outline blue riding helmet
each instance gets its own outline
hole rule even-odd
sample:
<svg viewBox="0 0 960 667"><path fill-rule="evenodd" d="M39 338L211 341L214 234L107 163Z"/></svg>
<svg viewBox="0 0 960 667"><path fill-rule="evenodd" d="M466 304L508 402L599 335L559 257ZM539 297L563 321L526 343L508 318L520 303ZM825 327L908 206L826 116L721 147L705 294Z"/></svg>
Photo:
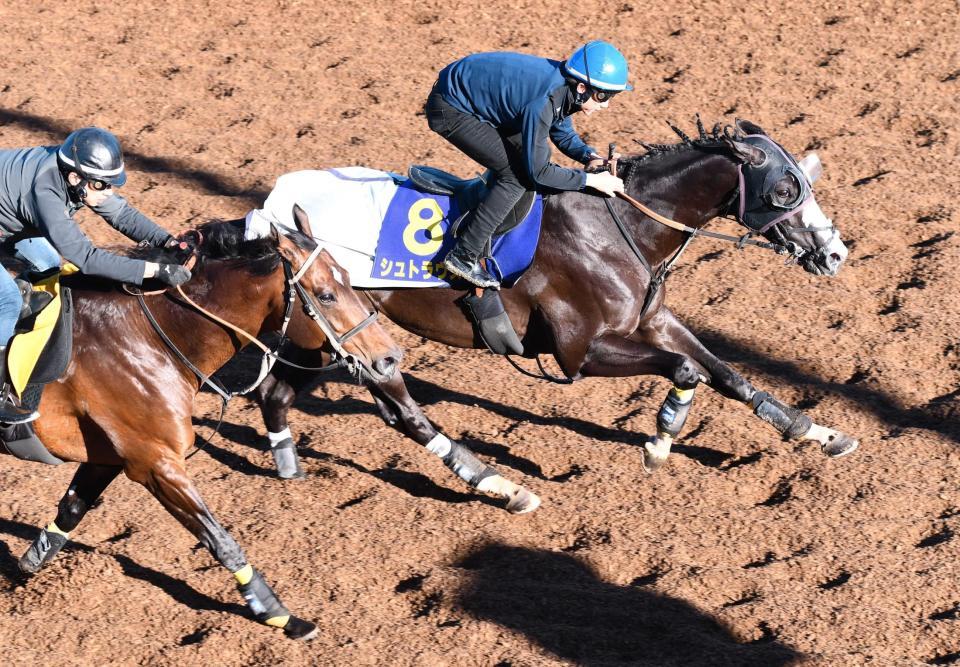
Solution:
<svg viewBox="0 0 960 667"><path fill-rule="evenodd" d="M630 91L634 88L627 83L628 77L628 66L625 57L610 43L599 40L594 40L579 47L567 60L564 65L567 74L594 89L609 91Z"/></svg>

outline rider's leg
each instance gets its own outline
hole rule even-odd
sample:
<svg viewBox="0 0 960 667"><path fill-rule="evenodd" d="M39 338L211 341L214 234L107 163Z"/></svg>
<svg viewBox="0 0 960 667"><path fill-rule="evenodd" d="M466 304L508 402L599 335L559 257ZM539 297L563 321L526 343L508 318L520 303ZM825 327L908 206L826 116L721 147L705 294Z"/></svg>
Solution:
<svg viewBox="0 0 960 667"><path fill-rule="evenodd" d="M772 426L786 439L816 440L828 456L837 457L852 453L858 446L857 440L837 431L817 424L806 414L781 402L768 393L756 390L751 383L714 355L673 314L670 310L663 307L643 332L638 331L632 338L649 341L655 338L655 344L689 357L705 371L704 376L706 383L723 395L747 404L757 416Z"/></svg>
<svg viewBox="0 0 960 667"><path fill-rule="evenodd" d="M495 230L504 220L527 190L517 175L519 160L512 144L494 128L471 115L461 112L445 102L435 91L428 99L426 110L430 128L439 134L470 157L493 172L494 181L487 195L475 211L464 221L465 226L456 244L448 255L449 263L445 265L448 271L480 286L496 286L496 282L477 262Z"/></svg>
<svg viewBox="0 0 960 667"><path fill-rule="evenodd" d="M21 239L14 245L16 257L30 264L35 271L42 272L61 266L61 258L59 254L45 238L39 237Z"/></svg>
<svg viewBox="0 0 960 667"><path fill-rule="evenodd" d="M122 467L81 463L78 468L66 493L59 502L56 519L43 530L20 559L18 564L22 572L34 573L55 557L66 543L70 532L74 530L89 509L121 471Z"/></svg>
<svg viewBox="0 0 960 667"><path fill-rule="evenodd" d="M13 335L23 302L23 298L17 284L5 269L0 268L0 386L0 423L11 424L25 423L38 418L38 413L30 410L25 410L15 403L8 385L7 368L7 347Z"/></svg>

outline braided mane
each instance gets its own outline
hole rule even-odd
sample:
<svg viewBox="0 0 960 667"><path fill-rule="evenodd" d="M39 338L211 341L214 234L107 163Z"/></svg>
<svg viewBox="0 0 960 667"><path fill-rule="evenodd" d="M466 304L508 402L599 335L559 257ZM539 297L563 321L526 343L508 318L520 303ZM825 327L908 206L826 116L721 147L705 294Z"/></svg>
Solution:
<svg viewBox="0 0 960 667"><path fill-rule="evenodd" d="M698 133L698 138L692 138L672 122L667 121L669 126L680 138L682 142L675 144L654 144L637 141L647 152L622 157L618 163L618 173L624 181L625 187L629 188L632 181L638 171L641 164L651 159L668 154L687 152L691 150L708 151L729 151L725 138L736 139L742 138L742 134L739 129L728 126L722 127L720 123L716 123L710 131L706 131L699 114L695 114Z"/></svg>

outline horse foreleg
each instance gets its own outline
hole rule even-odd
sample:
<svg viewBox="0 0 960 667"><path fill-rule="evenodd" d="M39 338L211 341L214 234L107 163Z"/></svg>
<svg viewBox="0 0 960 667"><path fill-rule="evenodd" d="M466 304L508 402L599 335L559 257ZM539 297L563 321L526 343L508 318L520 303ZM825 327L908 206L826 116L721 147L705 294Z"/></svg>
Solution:
<svg viewBox="0 0 960 667"><path fill-rule="evenodd" d="M658 413L658 435L644 444L643 466L647 472L653 472L666 461L673 440L681 431L692 403L695 388L703 376L700 371L686 355L654 347L639 341L610 334L594 339L588 348L584 363L580 370L581 375L615 377L655 374L671 379L674 384Z"/></svg>
<svg viewBox="0 0 960 667"><path fill-rule="evenodd" d="M495 469L479 460L471 450L464 445L450 439L436 429L409 394L400 372L386 381L368 384L368 388L376 401L381 412L393 417L397 428L441 459L445 465L470 486L479 491L506 499L506 510L516 514L532 512L541 504L537 495L504 477ZM385 416L386 423L391 424L390 420Z"/></svg>
<svg viewBox="0 0 960 667"><path fill-rule="evenodd" d="M65 494L59 502L57 516L39 535L19 560L19 569L25 573L33 574L56 556L68 540L70 532L74 530L90 508L122 470L119 466L99 465L81 462Z"/></svg>
<svg viewBox="0 0 960 667"><path fill-rule="evenodd" d="M259 406L266 427L271 452L280 478L285 479L299 479L305 476L289 426L288 413L298 393L317 377L315 373L284 366L277 366L252 393ZM283 357L305 366L322 366L326 360L320 351L308 351L288 346L284 351Z"/></svg>
<svg viewBox="0 0 960 667"><path fill-rule="evenodd" d="M216 560L234 575L241 593L257 620L267 625L282 628L288 636L298 639L311 639L317 632L315 624L291 615L258 571L250 565L237 542L215 518L205 504L197 489L186 474L182 462L162 457L152 465L145 475L130 475L145 486L177 520L187 528L209 550Z"/></svg>
<svg viewBox="0 0 960 667"><path fill-rule="evenodd" d="M769 424L787 440L795 439L817 441L826 455L836 458L852 453L858 446L857 440L841 432L818 424L801 411L783 403L767 392L758 391L753 385L712 353L665 307L658 315L652 333L664 347L688 356L704 369L704 381L724 396L737 400L749 406L760 419ZM652 334L647 333L645 339Z"/></svg>

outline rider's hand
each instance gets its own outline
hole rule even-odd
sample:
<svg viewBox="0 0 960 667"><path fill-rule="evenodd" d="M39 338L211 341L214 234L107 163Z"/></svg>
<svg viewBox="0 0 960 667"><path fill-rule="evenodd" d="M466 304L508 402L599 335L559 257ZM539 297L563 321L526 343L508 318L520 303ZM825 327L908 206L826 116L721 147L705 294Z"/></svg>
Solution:
<svg viewBox="0 0 960 667"><path fill-rule="evenodd" d="M623 156L619 153L615 151L609 159L594 153L590 156L591 158L586 165L585 170L589 172L597 172L606 168L609 164L611 160L618 160Z"/></svg>
<svg viewBox="0 0 960 667"><path fill-rule="evenodd" d="M154 277L170 286L178 286L190 280L191 276L191 272L186 267L179 264L164 263L159 265Z"/></svg>
<svg viewBox="0 0 960 667"><path fill-rule="evenodd" d="M185 249L185 245L182 245L182 241L177 237L171 235L165 240L161 246L163 249L172 250L178 250Z"/></svg>
<svg viewBox="0 0 960 667"><path fill-rule="evenodd" d="M614 196L616 192L624 192L624 182L619 178L605 171L604 172L588 173L586 180L586 187L594 189L602 193L607 196Z"/></svg>

